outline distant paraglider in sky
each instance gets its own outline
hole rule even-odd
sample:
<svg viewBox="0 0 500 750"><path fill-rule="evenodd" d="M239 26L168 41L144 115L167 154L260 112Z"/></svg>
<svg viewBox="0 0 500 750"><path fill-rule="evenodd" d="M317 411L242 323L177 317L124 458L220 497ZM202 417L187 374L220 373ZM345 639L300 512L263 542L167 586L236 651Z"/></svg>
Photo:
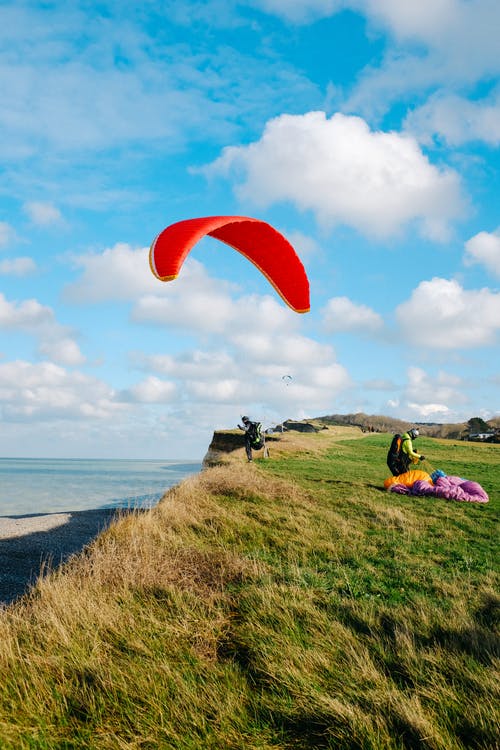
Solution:
<svg viewBox="0 0 500 750"><path fill-rule="evenodd" d="M287 387L292 381L292 376L288 375L284 375L282 378L282 379Z"/></svg>
<svg viewBox="0 0 500 750"><path fill-rule="evenodd" d="M170 225L159 234L151 245L150 254L150 264L153 274L162 281L169 281L177 278L185 259L195 244L207 235L222 241L238 251L254 264L269 281L291 309L301 314L310 311L309 283L304 267L295 250L288 240L268 223L254 218L234 216L213 216L183 220Z"/></svg>

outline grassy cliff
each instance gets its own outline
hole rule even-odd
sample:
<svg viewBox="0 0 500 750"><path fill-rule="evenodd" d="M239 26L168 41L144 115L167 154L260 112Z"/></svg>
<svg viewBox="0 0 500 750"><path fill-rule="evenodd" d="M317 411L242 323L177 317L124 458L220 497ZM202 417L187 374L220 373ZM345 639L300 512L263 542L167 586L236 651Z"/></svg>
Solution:
<svg viewBox="0 0 500 750"><path fill-rule="evenodd" d="M369 434L350 427L337 427L315 433L283 435L272 443L270 459L246 464L242 447L225 456L223 465L210 468L170 490L154 510L122 518L65 567L42 578L28 597L0 612L0 748L135 748L184 750L353 748L374 749L429 748L443 750L498 747L499 574L497 548L500 483L500 447L421 438L417 445L435 467L479 481L491 495L489 504L482 506L387 494L382 488L389 435Z"/></svg>

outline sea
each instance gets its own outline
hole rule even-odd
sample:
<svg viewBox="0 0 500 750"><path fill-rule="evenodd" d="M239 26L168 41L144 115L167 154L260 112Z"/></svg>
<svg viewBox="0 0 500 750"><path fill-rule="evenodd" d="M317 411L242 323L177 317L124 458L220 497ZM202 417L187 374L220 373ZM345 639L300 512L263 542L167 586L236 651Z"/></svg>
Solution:
<svg viewBox="0 0 500 750"><path fill-rule="evenodd" d="M202 468L202 461L103 459L0 458L0 517L11 517L27 515L111 508L143 509L153 507L167 490L189 476L199 472Z"/></svg>

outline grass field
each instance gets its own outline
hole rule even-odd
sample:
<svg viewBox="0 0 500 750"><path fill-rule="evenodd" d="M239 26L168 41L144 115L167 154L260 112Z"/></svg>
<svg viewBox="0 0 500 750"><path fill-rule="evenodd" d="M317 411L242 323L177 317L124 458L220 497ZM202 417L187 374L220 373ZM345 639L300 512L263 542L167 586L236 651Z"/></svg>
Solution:
<svg viewBox="0 0 500 750"><path fill-rule="evenodd" d="M225 465L207 470L169 491L154 511L122 518L71 564L41 579L29 597L0 612L0 748L86 748L311 750L315 748L379 750L498 748L500 619L498 529L500 497L500 447L420 438L417 446L429 459L429 466L479 481L491 497L485 506L386 493L383 488L388 435L366 434L345 426L312 434L286 434L270 445L271 458L246 465L242 449L229 456Z"/></svg>

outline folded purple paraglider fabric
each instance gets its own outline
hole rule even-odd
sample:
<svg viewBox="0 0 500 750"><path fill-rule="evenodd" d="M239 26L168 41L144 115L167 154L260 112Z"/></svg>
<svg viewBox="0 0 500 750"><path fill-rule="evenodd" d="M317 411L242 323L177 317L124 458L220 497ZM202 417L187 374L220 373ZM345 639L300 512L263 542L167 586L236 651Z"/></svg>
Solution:
<svg viewBox="0 0 500 750"><path fill-rule="evenodd" d="M410 486L403 484L394 484L389 488L391 492L396 492L400 494L434 496L461 502L487 503L489 499L488 495L479 483L456 476L438 476L433 485L427 481L417 480Z"/></svg>

